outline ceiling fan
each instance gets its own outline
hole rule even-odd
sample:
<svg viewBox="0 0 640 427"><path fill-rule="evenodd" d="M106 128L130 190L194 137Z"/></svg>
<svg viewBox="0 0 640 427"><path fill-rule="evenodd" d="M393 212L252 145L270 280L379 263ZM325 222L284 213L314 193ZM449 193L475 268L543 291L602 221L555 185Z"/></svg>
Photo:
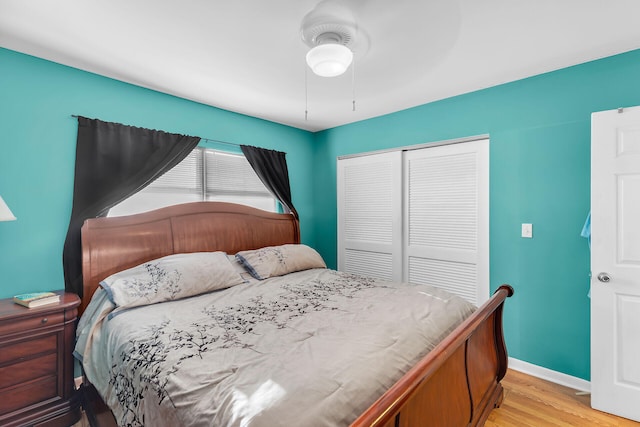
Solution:
<svg viewBox="0 0 640 427"><path fill-rule="evenodd" d="M353 62L355 52L361 57L364 52L362 41L367 40L364 32L358 26L353 13L344 3L333 0L323 0L303 18L300 31L303 42L310 48L306 55L306 61L311 70L317 75L324 77L334 77L343 74Z"/></svg>

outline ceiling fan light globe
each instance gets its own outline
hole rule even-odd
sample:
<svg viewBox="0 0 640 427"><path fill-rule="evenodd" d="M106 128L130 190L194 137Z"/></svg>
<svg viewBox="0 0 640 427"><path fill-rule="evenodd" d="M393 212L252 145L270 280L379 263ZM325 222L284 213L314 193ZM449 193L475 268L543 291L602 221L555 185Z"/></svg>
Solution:
<svg viewBox="0 0 640 427"><path fill-rule="evenodd" d="M345 46L340 44L330 43L316 46L309 51L306 56L307 63L314 73L323 77L331 77L338 76L344 73L350 65L353 59L353 54L351 50Z"/></svg>

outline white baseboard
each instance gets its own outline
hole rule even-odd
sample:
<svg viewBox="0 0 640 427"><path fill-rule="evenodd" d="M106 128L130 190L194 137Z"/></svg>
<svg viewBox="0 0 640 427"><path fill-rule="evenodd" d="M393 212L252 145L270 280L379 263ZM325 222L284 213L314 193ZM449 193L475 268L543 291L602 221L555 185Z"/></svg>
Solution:
<svg viewBox="0 0 640 427"><path fill-rule="evenodd" d="M509 357L508 363L509 368L558 384L572 388L584 392L590 392L591 389L589 381L552 370L520 360Z"/></svg>

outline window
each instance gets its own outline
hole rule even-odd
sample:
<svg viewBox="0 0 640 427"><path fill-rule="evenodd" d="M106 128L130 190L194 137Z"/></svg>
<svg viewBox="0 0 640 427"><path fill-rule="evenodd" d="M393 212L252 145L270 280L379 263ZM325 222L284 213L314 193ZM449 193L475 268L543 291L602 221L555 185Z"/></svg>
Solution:
<svg viewBox="0 0 640 427"><path fill-rule="evenodd" d="M118 216L134 214L176 204L200 201L221 201L242 204L273 212L277 211L277 201L257 176L244 156L240 154L233 154L210 149L196 148L179 164L142 190L112 208L108 216Z"/></svg>

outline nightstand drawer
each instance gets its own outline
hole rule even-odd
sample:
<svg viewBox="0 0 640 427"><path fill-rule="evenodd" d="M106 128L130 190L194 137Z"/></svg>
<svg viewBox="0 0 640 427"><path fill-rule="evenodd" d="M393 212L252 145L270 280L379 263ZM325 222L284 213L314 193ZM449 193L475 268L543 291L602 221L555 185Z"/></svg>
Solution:
<svg viewBox="0 0 640 427"><path fill-rule="evenodd" d="M57 334L48 334L36 338L16 341L11 344L4 346L0 346L0 367L6 363L11 363L39 354L56 352L57 348Z"/></svg>
<svg viewBox="0 0 640 427"><path fill-rule="evenodd" d="M66 427L74 424L80 417L80 395L75 392L73 380L74 366L72 353L75 340L75 328L79 298L71 293L60 292L60 302L30 309L15 304L11 298L0 299L0 426L15 427L37 426L44 427Z"/></svg>
<svg viewBox="0 0 640 427"><path fill-rule="evenodd" d="M17 363L8 365L0 369L0 393L4 388L9 387L51 375L55 376L57 372L57 353L51 353L51 354Z"/></svg>
<svg viewBox="0 0 640 427"><path fill-rule="evenodd" d="M55 325L60 325L64 323L65 314L60 312L49 313L38 316L32 316L25 318L4 322L0 322L0 334L2 335L29 330L36 330L39 328L49 327Z"/></svg>
<svg viewBox="0 0 640 427"><path fill-rule="evenodd" d="M54 375L40 380L21 386L11 388L11 389L0 391L0 415L8 413L21 408L25 407L57 397L57 379Z"/></svg>

